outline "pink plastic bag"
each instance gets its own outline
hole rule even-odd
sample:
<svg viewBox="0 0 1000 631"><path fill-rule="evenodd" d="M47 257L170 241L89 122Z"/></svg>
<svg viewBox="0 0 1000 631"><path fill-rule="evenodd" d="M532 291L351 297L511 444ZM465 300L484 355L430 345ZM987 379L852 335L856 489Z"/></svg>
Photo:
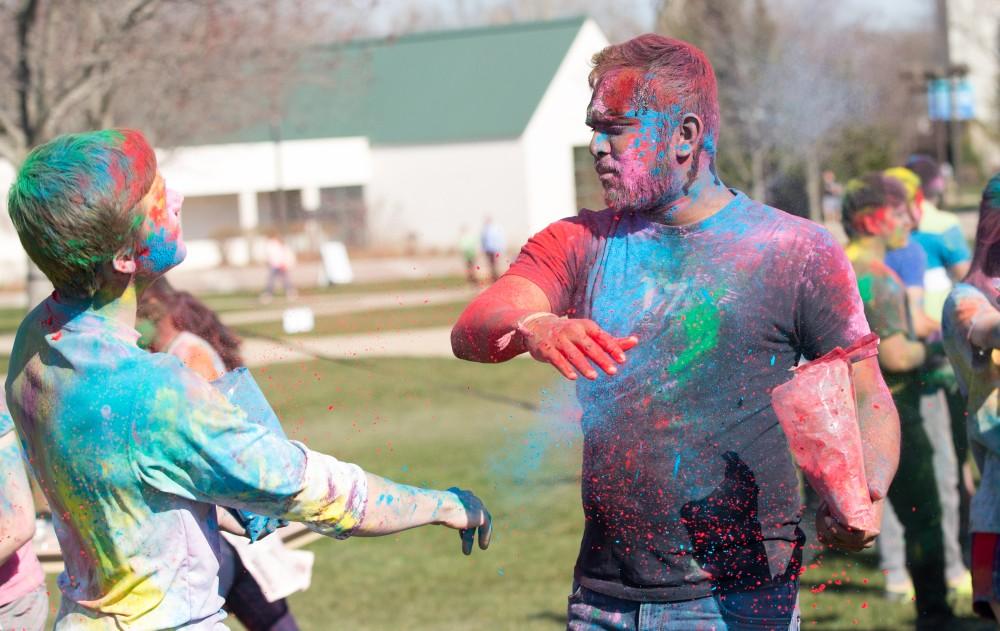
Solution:
<svg viewBox="0 0 1000 631"><path fill-rule="evenodd" d="M878 529L866 480L852 374L852 363L877 354L878 336L870 334L846 350L837 348L817 360L795 368L793 378L771 391L772 406L785 433L796 461L811 485L827 503L833 516L842 524L854 529L872 531Z"/></svg>

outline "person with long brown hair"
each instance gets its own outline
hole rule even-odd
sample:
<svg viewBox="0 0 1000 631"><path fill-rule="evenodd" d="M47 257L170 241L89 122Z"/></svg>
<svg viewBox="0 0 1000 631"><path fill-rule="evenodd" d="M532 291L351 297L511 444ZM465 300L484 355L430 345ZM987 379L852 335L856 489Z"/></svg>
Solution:
<svg viewBox="0 0 1000 631"><path fill-rule="evenodd" d="M155 326L155 332L149 339L150 350L172 354L181 358L184 363L210 381L215 379L225 372L244 365L240 350L242 341L234 332L223 324L216 313L187 291L174 289L165 278L160 278L146 289L140 299L137 316Z"/></svg>
<svg viewBox="0 0 1000 631"><path fill-rule="evenodd" d="M970 506L970 531L972 535L972 569L974 610L982 616L1000 620L1000 351L1000 216L1000 172L988 182L983 193L973 257L968 274L950 293L945 303L942 321L946 351L956 373L960 389L967 399L967 428L971 450L981 473L981 480Z"/></svg>
<svg viewBox="0 0 1000 631"><path fill-rule="evenodd" d="M139 328L144 328L149 350L173 355L208 381L214 381L226 372L244 365L240 350L241 339L221 321L216 313L189 292L176 289L162 276L149 286L141 295L137 315L144 321ZM264 540L268 551L244 562L243 555L250 553L242 540L242 528L228 511L219 508L216 513L223 531L221 540L222 560L220 571L220 593L225 599L225 608L251 631L296 631L298 627L285 598L268 599L267 594L275 588L266 584L273 572L257 572L258 563L273 564L288 552L279 541ZM307 564L311 567L311 554Z"/></svg>

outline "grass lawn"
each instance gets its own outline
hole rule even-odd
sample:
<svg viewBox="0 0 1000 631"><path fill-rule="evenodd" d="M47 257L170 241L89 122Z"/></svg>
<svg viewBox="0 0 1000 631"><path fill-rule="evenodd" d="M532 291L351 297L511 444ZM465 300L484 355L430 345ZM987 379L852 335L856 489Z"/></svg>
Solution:
<svg viewBox="0 0 1000 631"><path fill-rule="evenodd" d="M398 280L379 282L304 288L299 290L300 296L340 296L356 294L389 293L421 290L452 289L466 286L467 282L464 277L454 276ZM199 294L199 298L214 310L218 312L245 310L253 310L262 308L258 299L259 292L245 292L210 294ZM271 306L283 304L283 296L279 294Z"/></svg>
<svg viewBox="0 0 1000 631"><path fill-rule="evenodd" d="M388 331L441 326L451 326L469 303L465 301L424 305L403 308L397 307L315 317L315 329L309 333L297 334L293 337L334 335ZM232 326L234 330L243 337L282 337L286 335L280 321L274 321Z"/></svg>
<svg viewBox="0 0 1000 631"><path fill-rule="evenodd" d="M27 312L25 309L18 307L12 308L0 308L0 333L4 334L8 333L12 334L16 332Z"/></svg>
<svg viewBox="0 0 1000 631"><path fill-rule="evenodd" d="M317 554L311 589L289 599L303 630L466 629L557 630L564 627L566 600L582 527L579 493L580 442L577 427L560 416L566 392L548 367L526 360L487 367L448 359L383 359L314 362L268 367L254 371L292 437L404 483L442 488L457 485L475 490L486 502L496 518L496 538L490 550L462 557L456 532L430 527L380 539L322 540L307 546ZM801 596L804 629L901 629L912 619L910 605L891 604L881 599L882 576L874 566L873 555L827 554L804 574ZM972 621L956 628L983 628Z"/></svg>

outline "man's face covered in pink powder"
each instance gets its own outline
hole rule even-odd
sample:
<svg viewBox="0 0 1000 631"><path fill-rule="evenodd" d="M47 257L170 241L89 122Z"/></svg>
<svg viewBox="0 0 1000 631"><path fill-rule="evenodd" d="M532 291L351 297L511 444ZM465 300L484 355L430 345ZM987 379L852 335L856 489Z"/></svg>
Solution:
<svg viewBox="0 0 1000 631"><path fill-rule="evenodd" d="M678 199L683 193L683 184L690 166L675 166L672 159L674 136L682 115L681 107L675 104L661 112L649 77L634 68L611 71L603 76L594 91L587 113L587 123L594 131L590 149L604 192L605 203L614 210L649 210Z"/></svg>

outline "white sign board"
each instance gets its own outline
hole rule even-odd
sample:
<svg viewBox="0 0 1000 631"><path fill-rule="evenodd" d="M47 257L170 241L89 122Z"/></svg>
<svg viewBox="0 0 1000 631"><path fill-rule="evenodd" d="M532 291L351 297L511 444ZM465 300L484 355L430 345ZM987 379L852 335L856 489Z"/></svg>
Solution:
<svg viewBox="0 0 1000 631"><path fill-rule="evenodd" d="M315 325L314 312L307 307L287 308L283 313L282 323L285 334L306 333L312 331Z"/></svg>
<svg viewBox="0 0 1000 631"><path fill-rule="evenodd" d="M322 262L322 277L323 284L347 284L353 282L353 273L346 248L342 242L331 241L321 244L320 251Z"/></svg>

